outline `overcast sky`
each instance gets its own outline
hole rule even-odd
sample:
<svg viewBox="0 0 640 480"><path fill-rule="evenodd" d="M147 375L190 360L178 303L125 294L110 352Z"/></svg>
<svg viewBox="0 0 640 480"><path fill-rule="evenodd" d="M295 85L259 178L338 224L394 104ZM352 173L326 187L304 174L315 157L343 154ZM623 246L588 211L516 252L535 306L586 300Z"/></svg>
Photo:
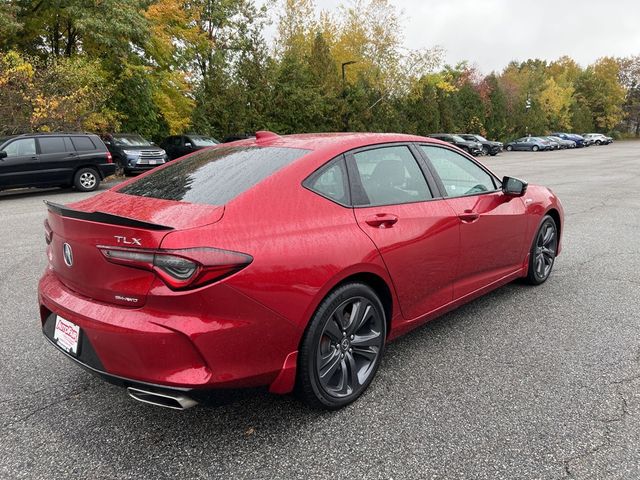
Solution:
<svg viewBox="0 0 640 480"><path fill-rule="evenodd" d="M446 50L446 61L451 64L465 59L476 65L485 73L504 68L509 61L536 58L552 60L567 54L584 66L600 57L608 55L615 56L640 55L640 0L554 0L522 1L518 0L390 0L402 13L406 48L428 48L438 44ZM335 10L340 0L315 0L319 9Z"/></svg>

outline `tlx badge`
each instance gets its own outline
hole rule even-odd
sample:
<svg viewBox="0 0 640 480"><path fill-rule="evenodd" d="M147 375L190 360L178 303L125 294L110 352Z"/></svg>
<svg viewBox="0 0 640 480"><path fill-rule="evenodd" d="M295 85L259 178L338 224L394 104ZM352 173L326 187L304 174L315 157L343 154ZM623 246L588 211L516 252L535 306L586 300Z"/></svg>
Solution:
<svg viewBox="0 0 640 480"><path fill-rule="evenodd" d="M115 236L113 237L117 240L115 241L120 244L141 246L141 239L131 237L131 238L123 236Z"/></svg>

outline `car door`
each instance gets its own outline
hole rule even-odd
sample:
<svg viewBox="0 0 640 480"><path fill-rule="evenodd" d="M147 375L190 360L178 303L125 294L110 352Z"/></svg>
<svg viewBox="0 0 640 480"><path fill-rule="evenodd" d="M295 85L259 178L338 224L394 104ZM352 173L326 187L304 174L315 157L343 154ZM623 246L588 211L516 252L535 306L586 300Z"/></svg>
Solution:
<svg viewBox="0 0 640 480"><path fill-rule="evenodd" d="M75 136L68 137L77 155L77 159L73 163L73 173L81 165L93 165L98 166L107 161L103 150L98 150L99 145L96 145L92 139L88 136L73 135Z"/></svg>
<svg viewBox="0 0 640 480"><path fill-rule="evenodd" d="M197 148L195 142L191 138L184 136L182 137L183 145L183 155L186 155L192 153L197 150Z"/></svg>
<svg viewBox="0 0 640 480"><path fill-rule="evenodd" d="M454 275L459 247L458 221L453 211L439 195L431 178L431 188L427 179L431 177L427 170L421 168L416 158L420 154L410 145L393 144L362 149L346 154L355 217L360 227L376 245L392 278L403 316L408 320L419 317L452 301Z"/></svg>
<svg viewBox="0 0 640 480"><path fill-rule="evenodd" d="M0 188L5 188L37 185L39 177L38 172L38 159L36 143L34 138L18 138L6 144L2 149L8 155L0 160Z"/></svg>
<svg viewBox="0 0 640 480"><path fill-rule="evenodd" d="M454 287L454 298L458 299L492 283L522 268L527 249L526 233L527 229L527 219L522 198L503 195L499 181L482 166L470 158L450 149L432 145L421 145L420 149L425 155L441 188L445 192L446 201L457 216L460 228L460 246L458 267Z"/></svg>
<svg viewBox="0 0 640 480"><path fill-rule="evenodd" d="M75 167L78 162L77 153L69 138L65 136L48 136L38 136L40 173L43 185L71 185L73 182L73 175Z"/></svg>

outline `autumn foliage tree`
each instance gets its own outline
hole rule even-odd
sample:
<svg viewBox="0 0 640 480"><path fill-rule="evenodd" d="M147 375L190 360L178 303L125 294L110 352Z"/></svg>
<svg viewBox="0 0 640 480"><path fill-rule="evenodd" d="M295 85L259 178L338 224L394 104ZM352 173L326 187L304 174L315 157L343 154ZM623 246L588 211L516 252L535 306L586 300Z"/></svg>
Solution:
<svg viewBox="0 0 640 480"><path fill-rule="evenodd" d="M267 128L282 133L352 130L396 131L426 135L437 131L472 132L504 140L529 133L542 134L558 130L640 133L640 57L619 58L605 57L583 67L567 56L551 62L537 59L509 63L502 71L483 74L467 62L446 66L442 48L410 50L403 47L402 19L392 0L345 0L333 13L322 10L314 0L102 0L94 3L81 0L18 0L0 2L0 133L61 130L132 131L158 140L169 134L194 131L219 137ZM264 38L268 23L275 22L273 42Z"/></svg>

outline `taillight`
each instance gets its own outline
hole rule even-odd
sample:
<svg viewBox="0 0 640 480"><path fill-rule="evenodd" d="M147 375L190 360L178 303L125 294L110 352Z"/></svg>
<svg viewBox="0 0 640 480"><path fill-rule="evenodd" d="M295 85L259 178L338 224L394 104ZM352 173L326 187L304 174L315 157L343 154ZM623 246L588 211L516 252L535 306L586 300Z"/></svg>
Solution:
<svg viewBox="0 0 640 480"><path fill-rule="evenodd" d="M49 220L45 220L44 222L45 234L45 241L48 246L52 242L53 233L48 221Z"/></svg>
<svg viewBox="0 0 640 480"><path fill-rule="evenodd" d="M113 158L111 152L107 151L107 163L113 163Z"/></svg>
<svg viewBox="0 0 640 480"><path fill-rule="evenodd" d="M195 248L175 250L154 250L104 246L98 246L105 259L112 263L153 271L171 288L176 290L194 288L219 280L236 272L250 264L253 259L250 255L237 252L213 248Z"/></svg>

